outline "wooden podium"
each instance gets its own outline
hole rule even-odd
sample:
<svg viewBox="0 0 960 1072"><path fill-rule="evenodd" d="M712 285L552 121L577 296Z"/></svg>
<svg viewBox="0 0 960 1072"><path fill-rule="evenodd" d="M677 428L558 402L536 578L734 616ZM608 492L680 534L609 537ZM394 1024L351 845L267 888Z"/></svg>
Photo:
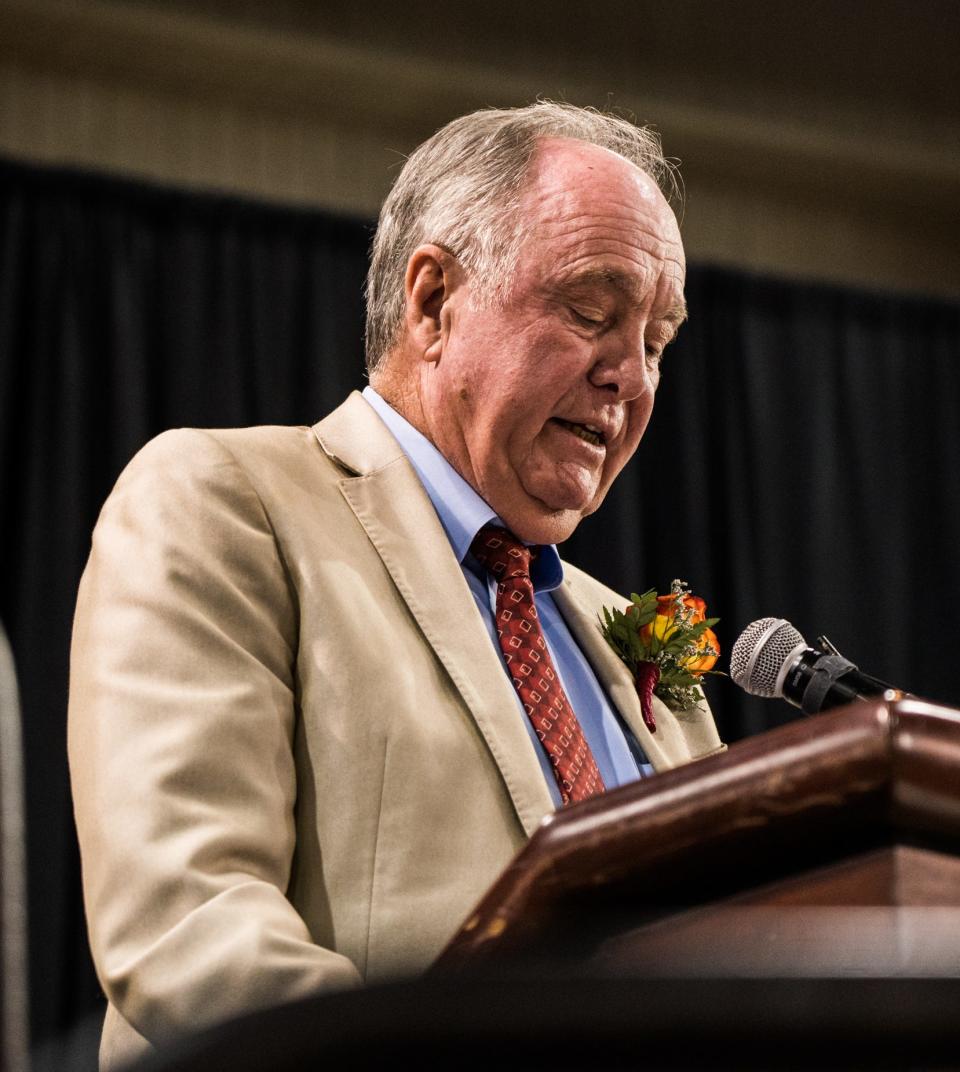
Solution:
<svg viewBox="0 0 960 1072"><path fill-rule="evenodd" d="M960 978L960 712L907 698L896 702L865 702L794 723L732 746L727 752L611 792L548 818L473 912L434 965L433 975L493 972L519 964L590 977Z"/></svg>

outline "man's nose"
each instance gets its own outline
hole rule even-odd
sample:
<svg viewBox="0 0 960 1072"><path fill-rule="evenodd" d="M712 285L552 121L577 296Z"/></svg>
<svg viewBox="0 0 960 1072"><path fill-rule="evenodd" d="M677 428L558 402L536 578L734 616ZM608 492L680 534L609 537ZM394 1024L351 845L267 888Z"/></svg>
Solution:
<svg viewBox="0 0 960 1072"><path fill-rule="evenodd" d="M657 365L649 359L646 354L643 329L629 332L612 333L603 341L595 363L588 374L592 386L608 389L621 401L629 401L655 389L659 378Z"/></svg>

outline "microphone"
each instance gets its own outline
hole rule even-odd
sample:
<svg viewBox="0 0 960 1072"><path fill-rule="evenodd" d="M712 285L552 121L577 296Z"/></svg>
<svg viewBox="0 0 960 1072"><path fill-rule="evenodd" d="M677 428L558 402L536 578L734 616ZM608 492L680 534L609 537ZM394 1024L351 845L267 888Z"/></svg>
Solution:
<svg viewBox="0 0 960 1072"><path fill-rule="evenodd" d="M797 629L783 618L763 618L749 624L734 644L730 658L730 673L734 682L750 694L766 698L781 697L808 714L813 714L862 699L893 693L890 699L904 696L903 691L860 671L856 665L842 656L826 637L819 637L818 642L825 650L810 647Z"/></svg>

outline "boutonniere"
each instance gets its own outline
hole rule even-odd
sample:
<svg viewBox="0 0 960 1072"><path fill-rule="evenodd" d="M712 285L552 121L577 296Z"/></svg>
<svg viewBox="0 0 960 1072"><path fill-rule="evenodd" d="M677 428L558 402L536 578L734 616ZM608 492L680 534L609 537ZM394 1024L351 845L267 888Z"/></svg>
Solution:
<svg viewBox="0 0 960 1072"><path fill-rule="evenodd" d="M641 595L631 594L631 603L624 611L603 607L600 626L603 636L634 676L644 721L651 732L657 732L652 709L652 696L656 695L672 709L684 711L693 708L700 698L699 679L714 666L720 653L718 642L712 628L720 619L706 617L706 603L700 598L692 595L683 581L674 580L669 595L657 595L654 588Z"/></svg>

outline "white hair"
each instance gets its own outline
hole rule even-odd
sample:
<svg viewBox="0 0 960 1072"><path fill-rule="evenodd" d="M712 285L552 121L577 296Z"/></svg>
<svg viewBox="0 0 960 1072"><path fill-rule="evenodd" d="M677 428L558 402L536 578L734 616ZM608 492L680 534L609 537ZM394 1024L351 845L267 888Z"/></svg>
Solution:
<svg viewBox="0 0 960 1072"><path fill-rule="evenodd" d="M676 166L663 155L658 134L617 115L563 103L540 101L522 108L480 110L455 119L436 132L410 155L383 205L373 242L366 288L367 311L366 348L368 373L377 372L400 336L405 308L405 276L408 259L417 247L429 241L455 254L474 285L474 296L483 303L501 294L516 264L524 234L518 212L527 173L540 139L554 137L577 139L615 152L652 177L669 199L680 195Z"/></svg>

